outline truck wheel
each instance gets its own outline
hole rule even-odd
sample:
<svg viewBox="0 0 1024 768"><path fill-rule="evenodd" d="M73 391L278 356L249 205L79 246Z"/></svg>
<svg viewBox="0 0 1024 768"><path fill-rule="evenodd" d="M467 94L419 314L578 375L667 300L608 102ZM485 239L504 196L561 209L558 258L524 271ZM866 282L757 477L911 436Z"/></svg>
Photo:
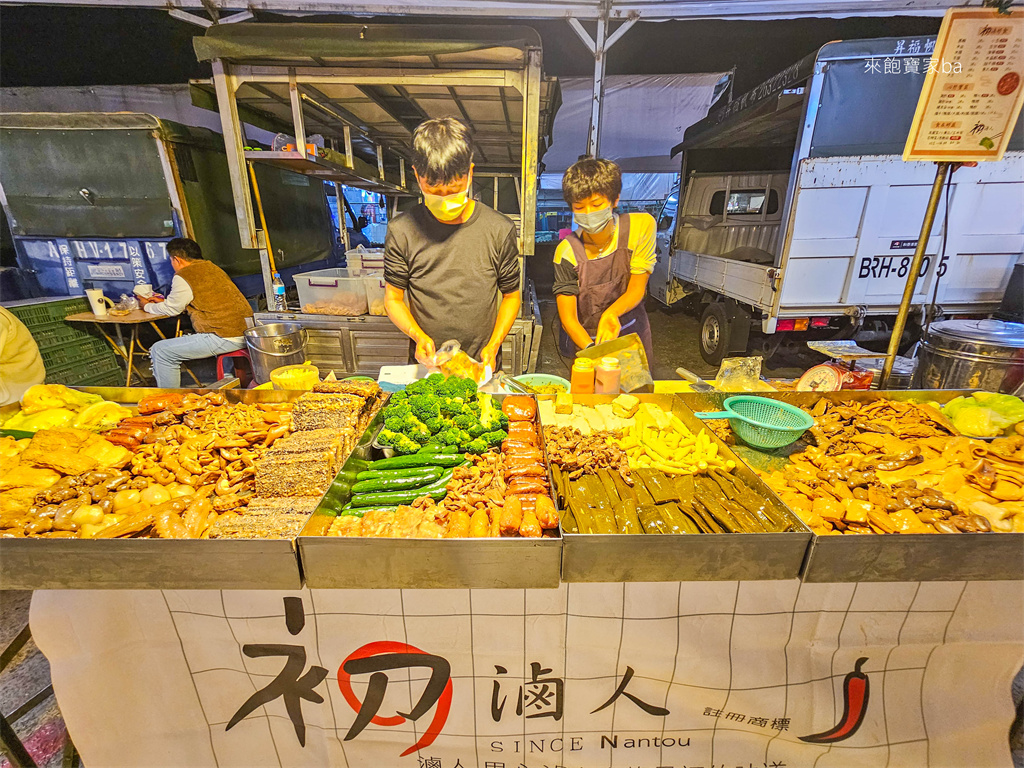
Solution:
<svg viewBox="0 0 1024 768"><path fill-rule="evenodd" d="M701 318L700 342L699 349L702 358L707 365L718 366L727 355L729 341L730 325L724 305L720 301L706 305Z"/></svg>

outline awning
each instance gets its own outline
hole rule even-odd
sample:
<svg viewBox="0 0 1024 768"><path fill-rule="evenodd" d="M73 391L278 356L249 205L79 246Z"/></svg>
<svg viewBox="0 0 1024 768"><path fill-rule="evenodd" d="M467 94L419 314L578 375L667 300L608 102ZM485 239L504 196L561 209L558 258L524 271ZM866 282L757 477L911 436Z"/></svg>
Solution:
<svg viewBox="0 0 1024 768"><path fill-rule="evenodd" d="M297 14L341 13L362 16L389 15L444 15L513 18L561 18L596 19L606 10L613 20L635 16L647 21L708 18L720 19L768 20L813 17L830 17L912 15L941 16L947 8L962 5L961 0L796 0L610 0L450 0L364 0L60 0L60 5L75 5L193 10L202 14L208 7L223 11L268 11ZM54 5L54 0L17 0L24 5Z"/></svg>

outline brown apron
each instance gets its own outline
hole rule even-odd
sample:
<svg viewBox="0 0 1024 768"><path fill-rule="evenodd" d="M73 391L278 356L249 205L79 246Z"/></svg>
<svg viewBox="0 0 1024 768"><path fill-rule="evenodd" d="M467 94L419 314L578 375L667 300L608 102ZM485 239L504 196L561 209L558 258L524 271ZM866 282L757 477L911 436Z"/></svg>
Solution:
<svg viewBox="0 0 1024 768"><path fill-rule="evenodd" d="M577 299L577 311L580 322L591 336L595 338L601 315L626 291L630 277L630 264L633 251L628 248L630 216L622 213L618 218L619 227L616 250L607 256L592 260L587 258L584 245L576 232L570 233L566 238L572 248L576 260L579 285L579 293ZM645 349L649 367L653 368L653 351L649 321L643 301L636 307L620 317L620 336L635 333L639 335ZM559 341L562 355L574 356L579 349L564 330L560 329Z"/></svg>

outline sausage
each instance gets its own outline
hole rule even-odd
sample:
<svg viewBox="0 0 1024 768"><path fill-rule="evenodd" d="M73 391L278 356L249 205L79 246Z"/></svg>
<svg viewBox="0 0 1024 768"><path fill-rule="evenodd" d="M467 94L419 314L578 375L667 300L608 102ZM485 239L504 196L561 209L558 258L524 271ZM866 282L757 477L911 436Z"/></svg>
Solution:
<svg viewBox="0 0 1024 768"><path fill-rule="evenodd" d="M523 509L521 500L516 496L506 496L501 514L499 527L500 533L507 535L514 534L519 531L523 518Z"/></svg>
<svg viewBox="0 0 1024 768"><path fill-rule="evenodd" d="M505 475L506 482L513 478L534 477L544 477L546 473L542 463L532 463L515 464L511 464L506 468Z"/></svg>
<svg viewBox="0 0 1024 768"><path fill-rule="evenodd" d="M112 444L124 447L133 452L139 447L140 441L130 434L120 433L114 431L103 434L103 438Z"/></svg>
<svg viewBox="0 0 1024 768"><path fill-rule="evenodd" d="M520 494L545 494L548 490L548 485L546 481L541 478L535 477L521 478L513 478L509 483L507 489L507 493L511 495Z"/></svg>
<svg viewBox="0 0 1024 768"><path fill-rule="evenodd" d="M552 500L548 495L539 495L536 500L536 505L535 507L536 515L541 527L545 529L552 529L558 527L559 519L558 513Z"/></svg>
<svg viewBox="0 0 1024 768"><path fill-rule="evenodd" d="M505 452L505 461L510 462L544 462L544 454L536 447L518 447Z"/></svg>
<svg viewBox="0 0 1024 768"><path fill-rule="evenodd" d="M523 454L539 453L539 448L536 443L519 440L508 439L502 442L502 452L507 455L518 453Z"/></svg>
<svg viewBox="0 0 1024 768"><path fill-rule="evenodd" d="M522 521L519 530L520 536L531 538L539 538L542 534L542 530L535 512L530 510L524 510L522 517Z"/></svg>
<svg viewBox="0 0 1024 768"><path fill-rule="evenodd" d="M537 438L537 431L536 427L532 421L527 421L509 422L507 431L511 440L520 439L523 437L533 440Z"/></svg>
<svg viewBox="0 0 1024 768"><path fill-rule="evenodd" d="M486 511L484 507L478 507L473 513L470 519L469 536L474 538L487 537L489 533L490 522ZM498 512L495 512L496 517Z"/></svg>
<svg viewBox="0 0 1024 768"><path fill-rule="evenodd" d="M524 396L507 396L502 403L502 410L509 419L510 422L534 422L536 415L536 402L532 397Z"/></svg>
<svg viewBox="0 0 1024 768"><path fill-rule="evenodd" d="M156 413L180 405L183 399L183 395L178 393L151 395L141 399L138 404L139 414L146 415Z"/></svg>
<svg viewBox="0 0 1024 768"><path fill-rule="evenodd" d="M464 538L469 536L472 522L468 513L462 510L455 510L449 518L449 522L447 534L447 538ZM486 521L486 512L484 512L484 517Z"/></svg>

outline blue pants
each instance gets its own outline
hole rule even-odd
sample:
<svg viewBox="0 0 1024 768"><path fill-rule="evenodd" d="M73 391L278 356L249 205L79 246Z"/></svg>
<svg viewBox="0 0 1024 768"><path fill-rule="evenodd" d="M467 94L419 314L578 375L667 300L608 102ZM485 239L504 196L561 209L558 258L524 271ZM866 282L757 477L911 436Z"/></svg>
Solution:
<svg viewBox="0 0 1024 768"><path fill-rule="evenodd" d="M188 361L213 357L244 348L244 342L233 341L208 333L197 333L159 341L153 344L149 351L157 388L179 388L181 376L180 364Z"/></svg>

